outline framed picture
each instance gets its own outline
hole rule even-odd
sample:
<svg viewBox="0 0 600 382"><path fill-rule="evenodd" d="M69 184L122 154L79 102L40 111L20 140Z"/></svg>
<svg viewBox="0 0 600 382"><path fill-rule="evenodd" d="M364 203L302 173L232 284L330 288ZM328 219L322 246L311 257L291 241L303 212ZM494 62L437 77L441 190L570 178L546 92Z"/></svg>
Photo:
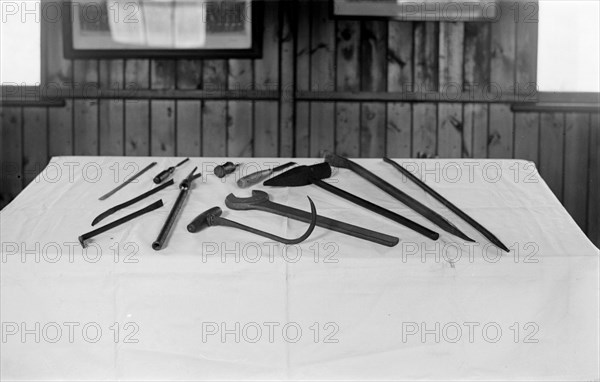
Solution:
<svg viewBox="0 0 600 382"><path fill-rule="evenodd" d="M333 0L332 13L335 18L377 18L394 19L408 21L498 21L500 14L498 0Z"/></svg>
<svg viewBox="0 0 600 382"><path fill-rule="evenodd" d="M155 58L159 57L184 58L259 58L262 54L262 5L260 1L248 0L76 0L63 3L63 15L64 55L68 58Z"/></svg>

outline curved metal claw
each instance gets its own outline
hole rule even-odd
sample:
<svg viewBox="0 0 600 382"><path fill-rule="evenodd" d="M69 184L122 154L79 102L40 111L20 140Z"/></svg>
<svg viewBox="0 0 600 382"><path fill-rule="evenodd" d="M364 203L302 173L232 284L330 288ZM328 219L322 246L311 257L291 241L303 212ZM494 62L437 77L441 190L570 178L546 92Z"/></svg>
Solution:
<svg viewBox="0 0 600 382"><path fill-rule="evenodd" d="M286 244L297 244L307 239L312 233L316 225L317 219L317 213L316 208L311 198L307 196L311 207L311 218L309 227L303 235L295 239L288 239L263 231L220 217L222 210L218 207L214 207L197 216L187 227L188 231L193 233L199 231L205 226L226 226L236 228L262 236Z"/></svg>

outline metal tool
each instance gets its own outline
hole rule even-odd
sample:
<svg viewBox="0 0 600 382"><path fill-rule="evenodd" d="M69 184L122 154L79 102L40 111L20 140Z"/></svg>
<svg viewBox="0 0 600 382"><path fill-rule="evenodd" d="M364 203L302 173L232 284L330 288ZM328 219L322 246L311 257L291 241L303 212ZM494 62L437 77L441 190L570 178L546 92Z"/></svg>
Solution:
<svg viewBox="0 0 600 382"><path fill-rule="evenodd" d="M201 176L201 173L195 174L197 167L195 167L185 179L179 184L180 192L159 234L156 240L152 244L152 248L155 250L159 250L163 248L176 219L180 212L191 188L193 180Z"/></svg>
<svg viewBox="0 0 600 382"><path fill-rule="evenodd" d="M411 220L366 200L356 196L321 180L327 178L331 175L331 167L326 161L312 166L298 166L262 183L267 186L301 186L311 184L316 185L324 189L363 207L397 222L433 240L439 239L439 234Z"/></svg>
<svg viewBox="0 0 600 382"><path fill-rule="evenodd" d="M219 178L222 178L231 173L235 171L237 167L241 165L241 163L233 164L235 163L229 162L224 163L224 164L216 166L214 170L214 174Z"/></svg>
<svg viewBox="0 0 600 382"><path fill-rule="evenodd" d="M257 210L271 213L304 222L310 222L311 218L311 214L305 211L270 201L269 196L266 192L258 190L252 190L252 197L242 198L237 197L233 194L230 194L226 197L225 202L226 206L233 210ZM399 238L381 233L318 215L316 222L317 226L365 240L390 247L395 246L399 241Z"/></svg>
<svg viewBox="0 0 600 382"><path fill-rule="evenodd" d="M126 180L121 184L111 191L104 195L100 197L99 196L99 200L104 200L111 196L140 176L157 164L157 162L153 162L147 166L131 177Z"/></svg>
<svg viewBox="0 0 600 382"><path fill-rule="evenodd" d="M147 213L152 211L163 206L162 198L161 199L137 211L104 226L84 234L78 237L78 239L83 248L85 248L85 241L104 232L120 225L128 221Z"/></svg>
<svg viewBox="0 0 600 382"><path fill-rule="evenodd" d="M100 221L114 213L119 210L125 208L138 202L156 193L169 186L174 184L173 178L167 182L130 200L115 206L107 210L96 217L91 224L93 226L100 222Z"/></svg>
<svg viewBox="0 0 600 382"><path fill-rule="evenodd" d="M222 211L220 207L214 207L206 211L199 215L187 226L187 230L192 233L198 232L205 227L210 226L226 226L236 228L262 236L286 244L297 244L303 241L309 237L313 231L317 220L317 214L315 206L310 197L308 197L311 208L311 212L310 225L304 234L295 239L288 239L238 223L221 217Z"/></svg>
<svg viewBox="0 0 600 382"><path fill-rule="evenodd" d="M383 161L390 164L422 189L441 203L476 229L491 242L498 247L507 252L510 251L497 237L484 227L460 209L437 192L421 180L399 164L384 156Z"/></svg>
<svg viewBox="0 0 600 382"><path fill-rule="evenodd" d="M264 180L269 177L272 173L277 172L296 164L295 162L288 162L288 163L278 166L274 168L255 172L246 176L242 178L237 181L237 185L241 188L246 188L250 186L254 185Z"/></svg>
<svg viewBox="0 0 600 382"><path fill-rule="evenodd" d="M376 186L432 222L442 229L467 241L474 242L474 240L470 238L450 222L442 216L421 203L384 180L358 164L348 159L332 153L326 153L325 157L325 161L331 165L336 167L347 168Z"/></svg>
<svg viewBox="0 0 600 382"><path fill-rule="evenodd" d="M155 184L159 184L169 177L170 175L174 173L175 169L183 164L189 160L189 158L185 159L174 166L172 166L164 170L155 176L153 180Z"/></svg>

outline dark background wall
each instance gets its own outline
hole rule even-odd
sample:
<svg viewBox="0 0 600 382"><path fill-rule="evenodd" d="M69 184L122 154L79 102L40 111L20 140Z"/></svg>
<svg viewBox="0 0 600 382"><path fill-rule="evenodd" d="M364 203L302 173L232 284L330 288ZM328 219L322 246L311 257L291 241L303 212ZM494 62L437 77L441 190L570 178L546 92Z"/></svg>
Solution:
<svg viewBox="0 0 600 382"><path fill-rule="evenodd" d="M512 2L501 2L501 18L495 22L409 22L366 19L348 20L330 18L329 1L266 1L262 59L208 60L64 60L60 23L43 23L44 54L47 83L67 89L66 107L3 107L1 111L2 135L2 185L0 205L5 205L46 165L50 157L60 155L211 156L316 157L325 148L353 157L395 157L518 158L534 161L547 183L584 231L600 246L599 179L600 124L597 113L569 112L512 112L511 101L532 101L531 84L536 84L537 14ZM468 100L455 101L456 89L472 95ZM423 92L442 94L441 99L423 98ZM515 84L520 90L516 96L513 91Z"/></svg>

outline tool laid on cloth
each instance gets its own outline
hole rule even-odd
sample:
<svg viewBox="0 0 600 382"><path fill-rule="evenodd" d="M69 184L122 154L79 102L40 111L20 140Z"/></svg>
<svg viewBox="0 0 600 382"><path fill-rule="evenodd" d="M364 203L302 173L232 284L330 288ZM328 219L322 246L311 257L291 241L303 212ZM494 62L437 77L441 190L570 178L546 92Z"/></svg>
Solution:
<svg viewBox="0 0 600 382"><path fill-rule="evenodd" d="M326 161L318 164L309 166L298 166L264 182L264 186L275 186L279 187L294 186L302 186L312 184L316 185L324 189L363 207L403 225L433 240L439 239L439 234L413 221L393 212L352 194L321 180L331 176L331 167Z"/></svg>
<svg viewBox="0 0 600 382"><path fill-rule="evenodd" d="M304 222L310 222L312 217L311 214L305 211L270 201L269 196L266 192L258 190L252 190L252 197L242 198L237 197L233 194L230 194L226 197L225 202L226 206L233 210L255 210L267 212ZM399 241L399 238L381 233L319 215L318 214L316 222L317 226L365 240L390 247L395 246Z"/></svg>
<svg viewBox="0 0 600 382"><path fill-rule="evenodd" d="M169 186L174 184L174 180L170 179L169 181L142 194L130 200L115 206L107 210L96 217L91 224L93 226L100 222L100 221L121 209L125 208L138 202L156 193Z"/></svg>
<svg viewBox="0 0 600 382"><path fill-rule="evenodd" d="M104 200L111 196L140 176L157 164L157 162L153 162L126 180L121 184L111 191L104 195L100 197L99 196L99 200Z"/></svg>
<svg viewBox="0 0 600 382"><path fill-rule="evenodd" d="M237 183L238 187L242 188L246 188L250 186L254 185L264 180L269 177L272 173L280 171L296 164L295 162L288 162L288 163L278 166L274 168L255 172L244 177L238 180Z"/></svg>
<svg viewBox="0 0 600 382"><path fill-rule="evenodd" d="M313 231L317 220L317 213L314 203L308 196L311 208L311 212L310 225L304 234L295 239L288 239L238 223L221 217L222 211L220 207L214 207L206 211L199 215L187 226L187 230L192 233L198 232L205 227L210 226L224 226L236 228L262 236L286 244L297 244L307 239Z"/></svg>
<svg viewBox="0 0 600 382"><path fill-rule="evenodd" d="M169 167L158 174L154 177L153 181L155 184L159 184L169 177L172 173L173 174L177 167L181 166L183 164L189 160L189 158L187 158L182 161L177 164L177 165Z"/></svg>
<svg viewBox="0 0 600 382"><path fill-rule="evenodd" d="M195 174L197 167L195 167L186 178L179 184L180 192L164 224L156 240L152 243L152 247L154 250L158 250L162 249L174 224L176 219L180 212L191 188L194 180L201 176L201 173Z"/></svg>
<svg viewBox="0 0 600 382"><path fill-rule="evenodd" d="M384 180L358 164L346 158L328 152L325 156L325 161L333 166L349 169L387 193L405 205L429 220L444 230L465 240L471 242L475 242L442 216L421 203Z"/></svg>
<svg viewBox="0 0 600 382"><path fill-rule="evenodd" d="M95 236L135 218L152 211L163 206L162 198L161 199L139 210L119 219L104 226L84 234L78 237L78 239L83 248L85 248L85 241Z"/></svg>
<svg viewBox="0 0 600 382"><path fill-rule="evenodd" d="M399 164L384 156L383 161L391 165L412 181L418 186L464 220L477 230L491 242L498 247L507 252L511 252L497 237L484 227L460 209L437 192L421 180Z"/></svg>
<svg viewBox="0 0 600 382"><path fill-rule="evenodd" d="M235 163L229 162L224 163L224 164L216 166L214 170L214 174L219 178L222 178L231 173L235 171L237 167L241 165L241 163L233 164Z"/></svg>

